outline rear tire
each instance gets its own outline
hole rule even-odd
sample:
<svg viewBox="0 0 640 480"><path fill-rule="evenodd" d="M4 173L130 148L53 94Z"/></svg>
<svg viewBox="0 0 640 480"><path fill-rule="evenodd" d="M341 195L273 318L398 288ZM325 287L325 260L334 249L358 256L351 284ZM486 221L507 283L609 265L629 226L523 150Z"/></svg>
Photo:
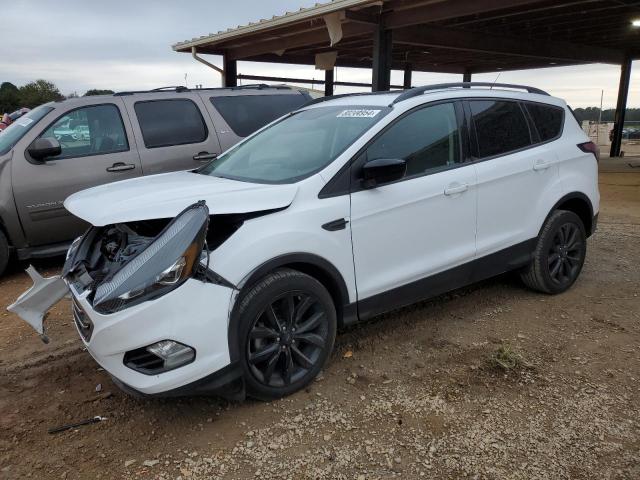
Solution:
<svg viewBox="0 0 640 480"><path fill-rule="evenodd" d="M282 269L269 274L253 286L243 297L237 310L239 330L239 345L240 359L248 395L261 400L271 400L291 394L307 386L318 374L328 360L334 344L337 323L335 307L330 295L324 286L314 278L296 270Z"/></svg>
<svg viewBox="0 0 640 480"><path fill-rule="evenodd" d="M562 293L572 286L578 277L582 269L586 254L586 230L580 218L573 212L562 210L556 210L549 217L542 228L531 263L521 271L520 275L523 282L531 289L550 294Z"/></svg>
<svg viewBox="0 0 640 480"><path fill-rule="evenodd" d="M9 262L10 256L9 244L6 236L2 230L0 230L0 276L4 273L7 267Z"/></svg>

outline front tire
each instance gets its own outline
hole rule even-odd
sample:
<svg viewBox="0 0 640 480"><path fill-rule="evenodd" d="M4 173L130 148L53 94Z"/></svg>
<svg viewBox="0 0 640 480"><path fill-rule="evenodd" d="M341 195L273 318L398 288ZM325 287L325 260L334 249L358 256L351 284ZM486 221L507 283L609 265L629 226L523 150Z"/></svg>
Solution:
<svg viewBox="0 0 640 480"><path fill-rule="evenodd" d="M0 277L4 273L7 267L9 262L10 256L9 244L6 236L2 230L0 230Z"/></svg>
<svg viewBox="0 0 640 480"><path fill-rule="evenodd" d="M314 278L296 270L282 269L269 274L253 286L242 298L236 314L239 320L239 343L240 359L248 395L261 400L270 400L286 396L307 386L318 374L325 364L332 350L335 338L337 321L335 307L330 295L324 286Z"/></svg>
<svg viewBox="0 0 640 480"><path fill-rule="evenodd" d="M575 213L563 210L556 210L550 216L543 227L531 263L521 271L521 278L528 287L541 292L552 294L562 293L572 286L578 277L582 269L586 254L586 232L583 222Z"/></svg>

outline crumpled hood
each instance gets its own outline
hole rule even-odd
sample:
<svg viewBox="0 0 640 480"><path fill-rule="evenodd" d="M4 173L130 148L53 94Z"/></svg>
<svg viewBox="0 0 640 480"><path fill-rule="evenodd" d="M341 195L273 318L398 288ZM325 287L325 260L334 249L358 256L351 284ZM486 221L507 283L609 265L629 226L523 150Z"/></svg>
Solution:
<svg viewBox="0 0 640 480"><path fill-rule="evenodd" d="M74 215L96 226L152 219L171 218L176 216L188 206L200 200L205 200L211 214L244 213L288 207L293 200L298 188L296 184L270 185L243 182L187 172L175 172L121 181L92 188L79 192L68 197L64 203L65 208Z"/></svg>

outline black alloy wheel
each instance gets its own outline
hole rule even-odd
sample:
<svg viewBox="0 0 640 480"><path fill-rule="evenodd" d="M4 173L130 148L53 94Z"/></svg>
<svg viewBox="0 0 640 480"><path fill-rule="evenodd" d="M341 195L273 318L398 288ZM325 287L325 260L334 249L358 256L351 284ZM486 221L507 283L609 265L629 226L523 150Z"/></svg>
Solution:
<svg viewBox="0 0 640 480"><path fill-rule="evenodd" d="M333 348L337 325L337 316L333 299L323 284L309 275L293 269L284 268L268 274L243 292L232 321L238 330L240 361L248 395L261 400L269 400L286 396L306 386L316 377L327 361Z"/></svg>
<svg viewBox="0 0 640 480"><path fill-rule="evenodd" d="M562 293L572 286L577 279L582 269L586 255L586 232L583 222L574 212L562 210L553 211L541 229L530 264L523 268L520 273L521 278L528 287L541 292L552 294Z"/></svg>
<svg viewBox="0 0 640 480"><path fill-rule="evenodd" d="M246 352L251 371L255 378L266 386L277 387L288 386L298 381L316 365L329 344L328 338L329 330L326 320L327 314L319 300L312 295L299 291L286 293L270 302L258 316L253 323Z"/></svg>
<svg viewBox="0 0 640 480"><path fill-rule="evenodd" d="M582 236L578 226L574 223L569 222L560 225L555 234L550 248L547 255L549 274L552 280L559 285L563 285L567 283L572 283L576 278L584 261Z"/></svg>

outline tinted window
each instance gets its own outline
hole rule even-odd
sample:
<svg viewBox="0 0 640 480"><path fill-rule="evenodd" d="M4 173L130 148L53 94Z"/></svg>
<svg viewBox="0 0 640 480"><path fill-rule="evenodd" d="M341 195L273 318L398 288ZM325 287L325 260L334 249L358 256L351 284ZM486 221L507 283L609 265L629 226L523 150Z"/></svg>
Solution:
<svg viewBox="0 0 640 480"><path fill-rule="evenodd" d="M293 183L318 171L333 161L349 146L390 110L388 107L364 107L330 106L313 108L298 112L279 121L247 140L239 144L201 169L199 173L220 177L252 182L267 183Z"/></svg>
<svg viewBox="0 0 640 480"><path fill-rule="evenodd" d="M453 164L459 161L459 135L454 105L450 103L446 103L421 109L405 116L395 123L371 144L367 150L367 161L382 158L405 159L407 163L407 176L418 175Z"/></svg>
<svg viewBox="0 0 640 480"><path fill-rule="evenodd" d="M469 102L474 121L480 158L503 154L531 145L529 129L524 114L518 103L510 101L474 100Z"/></svg>
<svg viewBox="0 0 640 480"><path fill-rule="evenodd" d="M63 153L55 158L60 159L65 158L114 153L128 150L129 146L118 107L112 104L105 104L80 108L71 111L58 118L41 136L58 139Z"/></svg>
<svg viewBox="0 0 640 480"><path fill-rule="evenodd" d="M544 142L555 138L560 135L564 116L564 110L560 108L541 104L527 103L526 107L534 123L540 137L540 140Z"/></svg>
<svg viewBox="0 0 640 480"><path fill-rule="evenodd" d="M259 95L211 97L210 100L230 127L238 136L245 137L285 114L296 109L309 100L301 94L281 94L279 95Z"/></svg>
<svg viewBox="0 0 640 480"><path fill-rule="evenodd" d="M179 99L139 102L135 103L135 110L146 147L151 148L203 142L207 137L207 129L200 111L191 100Z"/></svg>

